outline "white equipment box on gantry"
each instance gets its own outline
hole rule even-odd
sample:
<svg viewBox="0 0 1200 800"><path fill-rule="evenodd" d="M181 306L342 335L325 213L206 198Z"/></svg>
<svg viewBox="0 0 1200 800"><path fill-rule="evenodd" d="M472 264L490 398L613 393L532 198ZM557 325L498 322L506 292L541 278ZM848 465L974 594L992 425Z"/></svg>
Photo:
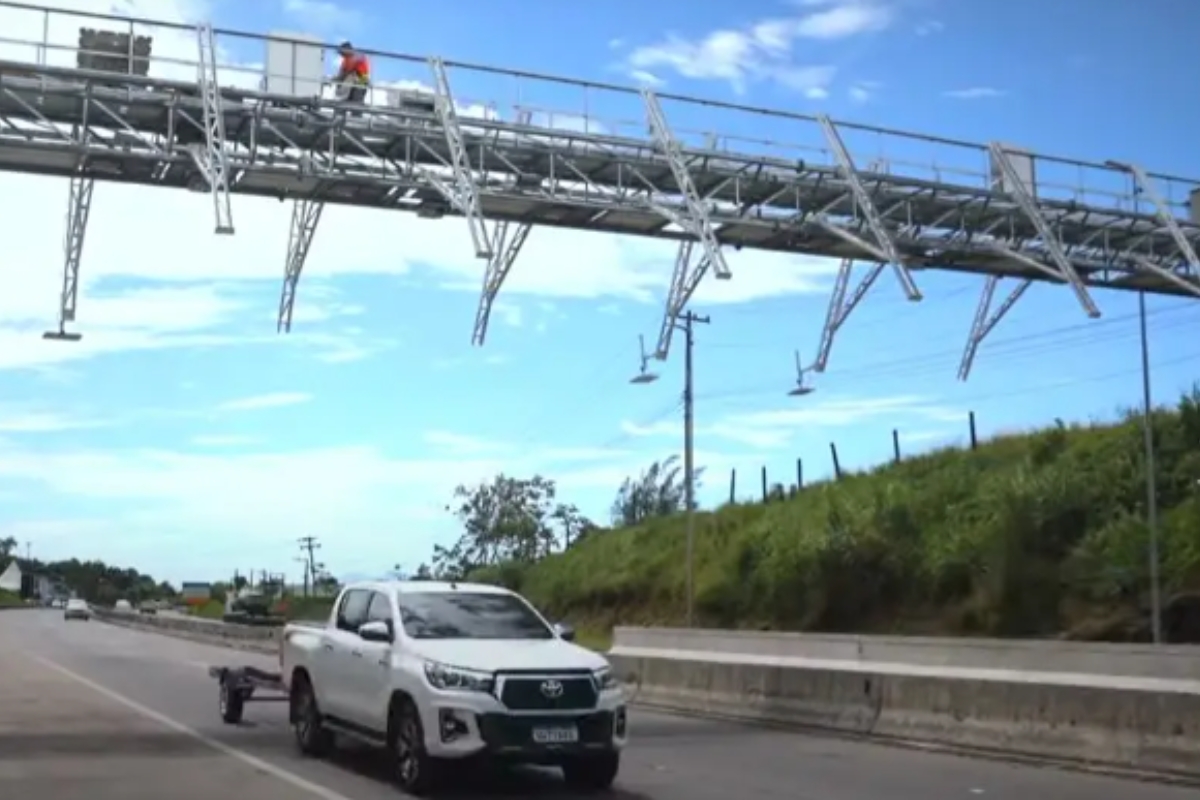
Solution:
<svg viewBox="0 0 1200 800"><path fill-rule="evenodd" d="M309 35L286 32L271 32L266 43L265 66L265 91L274 94L311 98L320 96L325 77L324 50L320 39Z"/></svg>

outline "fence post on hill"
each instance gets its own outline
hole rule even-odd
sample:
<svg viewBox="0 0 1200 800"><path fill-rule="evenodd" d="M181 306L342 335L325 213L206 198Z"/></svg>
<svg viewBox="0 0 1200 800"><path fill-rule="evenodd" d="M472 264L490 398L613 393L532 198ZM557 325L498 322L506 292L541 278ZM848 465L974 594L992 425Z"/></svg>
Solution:
<svg viewBox="0 0 1200 800"><path fill-rule="evenodd" d="M761 490L763 503L768 502L768 477L767 468L765 465L761 467Z"/></svg>
<svg viewBox="0 0 1200 800"><path fill-rule="evenodd" d="M732 468L730 473L729 488L729 503L733 505L736 501L736 475L737 473L736 468Z"/></svg>
<svg viewBox="0 0 1200 800"><path fill-rule="evenodd" d="M796 460L796 480L797 492L802 491L804 486L803 477L803 463L802 458L798 457Z"/></svg>
<svg viewBox="0 0 1200 800"><path fill-rule="evenodd" d="M842 477L842 472L835 442L831 442L829 446L831 454L835 480L840 480Z"/></svg>
<svg viewBox="0 0 1200 800"><path fill-rule="evenodd" d="M898 464L901 460L901 456L900 443L898 429L893 429L892 432L893 454L894 462Z"/></svg>
<svg viewBox="0 0 1200 800"><path fill-rule="evenodd" d="M977 449L978 443L976 424L975 412L970 410L968 416L970 449L973 450Z"/></svg>

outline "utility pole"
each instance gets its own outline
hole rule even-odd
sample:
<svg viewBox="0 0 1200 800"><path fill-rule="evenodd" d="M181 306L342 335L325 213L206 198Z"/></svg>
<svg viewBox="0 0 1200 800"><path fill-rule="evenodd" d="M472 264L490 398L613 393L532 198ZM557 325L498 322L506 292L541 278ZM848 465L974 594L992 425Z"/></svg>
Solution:
<svg viewBox="0 0 1200 800"><path fill-rule="evenodd" d="M1144 439L1144 461L1146 473L1146 498L1147 508L1146 519L1149 535L1148 551L1153 644L1163 644L1160 572L1159 535L1155 452L1153 433L1151 383L1145 293L1140 291L1138 295L1143 399L1142 420Z"/></svg>
<svg viewBox="0 0 1200 800"><path fill-rule="evenodd" d="M682 317L685 340L685 377L683 397L684 407L684 458L686 541L686 627L691 628L694 623L694 561L695 515L694 426L694 373L693 362L694 340L694 327L695 323L710 324L709 316L698 316L689 310Z"/></svg>
<svg viewBox="0 0 1200 800"><path fill-rule="evenodd" d="M302 556L299 556L294 559L302 565L302 574L303 596L308 597L310 592L309 591L310 580L309 573L309 562L307 558Z"/></svg>
<svg viewBox="0 0 1200 800"><path fill-rule="evenodd" d="M309 578L305 585L310 584L315 588L316 567L315 556L315 550L320 549L321 546L315 537L309 536L299 538L300 549L307 553L307 573Z"/></svg>
<svg viewBox="0 0 1200 800"><path fill-rule="evenodd" d="M686 551L685 559L686 625L690 628L694 623L694 561L695 539L695 477L694 454L694 325L699 324L711 324L711 317L698 315L689 310L672 321L675 328L683 332L685 337L685 367L683 396L684 414L684 460ZM640 384L650 383L658 379L658 374L647 372L646 366L650 357L645 354L643 345L641 371L630 382Z"/></svg>

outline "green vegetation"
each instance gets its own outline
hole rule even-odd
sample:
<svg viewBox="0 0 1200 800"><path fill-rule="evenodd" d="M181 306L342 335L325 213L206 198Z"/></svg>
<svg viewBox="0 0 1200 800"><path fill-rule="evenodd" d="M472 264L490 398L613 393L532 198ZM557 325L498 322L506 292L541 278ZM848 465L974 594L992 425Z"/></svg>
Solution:
<svg viewBox="0 0 1200 800"><path fill-rule="evenodd" d="M26 576L38 576L48 579L56 591L73 591L90 602L109 606L121 598L136 604L145 600L173 599L176 594L174 587L135 570L114 567L99 561L80 561L76 559L52 562L44 562L37 559L18 558L19 567ZM18 557L17 539L10 537L0 537L0 573L6 568L12 558Z"/></svg>
<svg viewBox="0 0 1200 800"><path fill-rule="evenodd" d="M947 449L806 488L795 497L764 504L731 505L696 515L695 612L704 626L857 632L1007 636L1063 635L1092 639L1139 640L1148 638L1148 537L1142 429L1139 414L1128 413L1116 424L1065 425L992 439L972 451ZM495 524L485 530L469 525L456 552L488 555L472 564L435 559L435 573L454 577L465 569L471 576L517 588L550 612L599 637L615 624L681 624L685 611L685 532L681 514L653 514L637 525L596 530L533 558L521 558L521 548L496 546L514 535ZM1159 409L1154 416L1166 630L1173 641L1200 641L1200 392L1192 391L1173 409ZM614 509L616 525L626 516Z"/></svg>
<svg viewBox="0 0 1200 800"><path fill-rule="evenodd" d="M0 590L0 608L7 607L14 607L23 605L23 602L17 594L4 590Z"/></svg>

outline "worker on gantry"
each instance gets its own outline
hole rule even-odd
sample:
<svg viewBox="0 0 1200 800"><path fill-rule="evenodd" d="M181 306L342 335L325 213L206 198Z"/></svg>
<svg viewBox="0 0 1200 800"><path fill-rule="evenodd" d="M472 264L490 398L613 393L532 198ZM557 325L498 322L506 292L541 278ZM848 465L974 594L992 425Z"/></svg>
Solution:
<svg viewBox="0 0 1200 800"><path fill-rule="evenodd" d="M337 50L341 58L339 70L333 81L336 86L338 98L354 103L365 103L367 90L370 85L370 66L367 57L357 51L349 41L343 41Z"/></svg>

